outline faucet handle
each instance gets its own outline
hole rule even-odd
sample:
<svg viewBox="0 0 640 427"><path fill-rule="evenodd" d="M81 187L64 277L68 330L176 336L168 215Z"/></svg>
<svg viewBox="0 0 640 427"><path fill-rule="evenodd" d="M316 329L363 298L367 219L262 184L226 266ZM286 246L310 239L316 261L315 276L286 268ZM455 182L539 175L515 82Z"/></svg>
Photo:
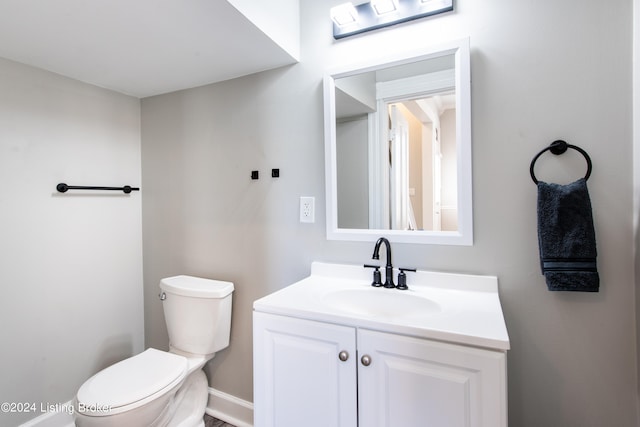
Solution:
<svg viewBox="0 0 640 427"><path fill-rule="evenodd" d="M380 271L379 270L380 266L365 264L364 267L367 268L371 268L375 269L373 273L373 281L370 285L374 287L378 287L382 286L381 275Z"/></svg>
<svg viewBox="0 0 640 427"><path fill-rule="evenodd" d="M398 275L398 283L396 287L397 289L402 290L407 290L408 288L407 284L406 283L406 275L405 271L416 272L416 269L406 268L399 268L400 272Z"/></svg>

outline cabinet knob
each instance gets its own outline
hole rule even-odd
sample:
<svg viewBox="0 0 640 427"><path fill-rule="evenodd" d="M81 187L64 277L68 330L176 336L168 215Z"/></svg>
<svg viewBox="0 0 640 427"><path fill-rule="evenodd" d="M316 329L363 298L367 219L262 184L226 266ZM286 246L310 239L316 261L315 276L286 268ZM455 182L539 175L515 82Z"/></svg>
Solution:
<svg viewBox="0 0 640 427"><path fill-rule="evenodd" d="M362 365L367 366L369 366L371 363L371 357L368 355L363 355L361 359L361 361Z"/></svg>
<svg viewBox="0 0 640 427"><path fill-rule="evenodd" d="M348 352L343 350L339 354L339 359L344 362L345 361L347 361L349 357L349 353Z"/></svg>

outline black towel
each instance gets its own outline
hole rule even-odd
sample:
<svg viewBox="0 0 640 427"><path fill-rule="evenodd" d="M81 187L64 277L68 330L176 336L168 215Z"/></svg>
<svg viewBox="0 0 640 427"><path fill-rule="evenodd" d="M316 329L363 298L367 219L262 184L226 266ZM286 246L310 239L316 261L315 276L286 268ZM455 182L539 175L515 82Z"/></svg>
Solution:
<svg viewBox="0 0 640 427"><path fill-rule="evenodd" d="M591 204L586 184L586 180L584 178L567 185L551 184L540 181L538 185L538 234L541 266L549 291L574 291L597 292L599 288L599 276L597 271L596 258L597 254Z"/></svg>

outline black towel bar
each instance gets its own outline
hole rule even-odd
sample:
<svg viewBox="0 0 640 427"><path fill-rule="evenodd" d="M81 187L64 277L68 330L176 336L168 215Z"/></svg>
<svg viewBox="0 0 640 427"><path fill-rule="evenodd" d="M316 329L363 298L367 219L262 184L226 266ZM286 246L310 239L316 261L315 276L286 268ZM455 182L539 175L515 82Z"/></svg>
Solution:
<svg viewBox="0 0 640 427"><path fill-rule="evenodd" d="M549 151L553 154L558 155L562 154L566 152L568 148L574 149L581 153L584 156L587 163L587 172L584 178L586 181L589 178L592 170L592 163L590 158L588 154L581 148L574 145L569 144L562 140L556 140L547 147L539 152L532 160L530 166L530 174L532 179L535 184L538 184L538 181L535 175L534 170L535 163L537 160L544 152Z"/></svg>
<svg viewBox="0 0 640 427"><path fill-rule="evenodd" d="M67 192L69 190L98 190L119 191L123 191L126 195L134 191L139 191L139 188L133 187L127 185L122 187L112 187L90 186L74 186L68 185L64 183L59 183L56 187L57 191L63 193Z"/></svg>

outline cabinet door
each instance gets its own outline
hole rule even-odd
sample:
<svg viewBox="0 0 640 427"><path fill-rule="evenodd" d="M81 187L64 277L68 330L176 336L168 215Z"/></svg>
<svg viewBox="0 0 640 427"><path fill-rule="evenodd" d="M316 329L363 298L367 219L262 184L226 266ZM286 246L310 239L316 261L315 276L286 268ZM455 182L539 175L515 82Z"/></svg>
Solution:
<svg viewBox="0 0 640 427"><path fill-rule="evenodd" d="M370 365L365 367L360 359L358 365L359 427L506 427L506 361L504 352L491 351L366 330L358 330L359 359L367 355L370 359Z"/></svg>
<svg viewBox="0 0 640 427"><path fill-rule="evenodd" d="M254 311L254 427L355 427L357 423L356 348L356 335L355 328L262 313ZM349 356L344 362L340 358L340 354L343 350Z"/></svg>

